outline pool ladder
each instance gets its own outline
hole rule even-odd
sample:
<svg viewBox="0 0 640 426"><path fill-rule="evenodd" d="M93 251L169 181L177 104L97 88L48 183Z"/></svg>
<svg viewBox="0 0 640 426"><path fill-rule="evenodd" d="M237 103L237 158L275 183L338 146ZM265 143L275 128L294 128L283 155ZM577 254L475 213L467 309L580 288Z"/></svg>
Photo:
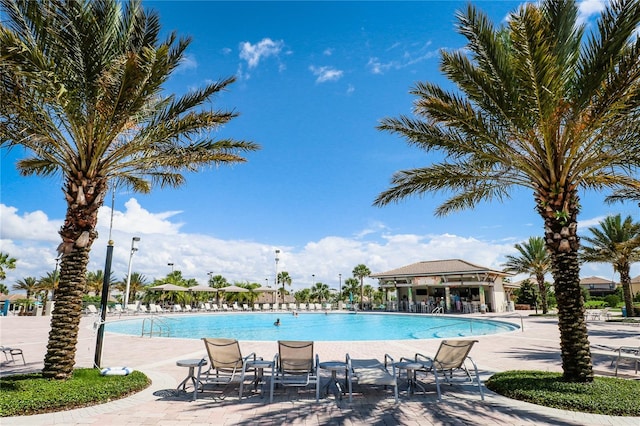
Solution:
<svg viewBox="0 0 640 426"><path fill-rule="evenodd" d="M154 336L163 337L170 337L170 325L167 318L159 316L153 315L150 317L143 319L142 326L141 337L148 335L150 338Z"/></svg>

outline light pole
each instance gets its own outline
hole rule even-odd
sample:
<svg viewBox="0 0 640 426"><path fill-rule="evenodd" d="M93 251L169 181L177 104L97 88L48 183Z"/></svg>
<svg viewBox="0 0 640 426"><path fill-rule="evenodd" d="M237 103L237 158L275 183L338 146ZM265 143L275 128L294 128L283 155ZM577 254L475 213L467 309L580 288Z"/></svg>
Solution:
<svg viewBox="0 0 640 426"><path fill-rule="evenodd" d="M172 262L168 263L167 265L171 267L171 273L175 272L174 271L174 263Z"/></svg>
<svg viewBox="0 0 640 426"><path fill-rule="evenodd" d="M312 274L312 280L311 287L313 288L315 285L315 274Z"/></svg>
<svg viewBox="0 0 640 426"><path fill-rule="evenodd" d="M341 276L342 276L340 272L339 274L339 299L342 300L342 295L341 280Z"/></svg>
<svg viewBox="0 0 640 426"><path fill-rule="evenodd" d="M133 237L132 239L130 255L128 266L127 280L124 298L124 309L127 309L128 304L129 300L130 285L131 275L132 264L132 260L134 253L138 250L135 246L135 243L140 241L140 237Z"/></svg>
<svg viewBox="0 0 640 426"><path fill-rule="evenodd" d="M276 290L278 287L278 269L279 255L280 251L281 250L277 249L275 251L275 276ZM282 303L284 303L284 291L282 294ZM283 291L284 289L284 282L283 284Z"/></svg>

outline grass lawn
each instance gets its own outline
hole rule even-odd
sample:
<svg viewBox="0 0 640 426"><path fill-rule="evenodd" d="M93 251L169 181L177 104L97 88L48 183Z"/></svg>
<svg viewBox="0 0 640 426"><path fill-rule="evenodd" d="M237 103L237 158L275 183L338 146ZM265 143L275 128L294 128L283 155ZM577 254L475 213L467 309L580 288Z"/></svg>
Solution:
<svg viewBox="0 0 640 426"><path fill-rule="evenodd" d="M135 370L132 374L125 376L100 376L100 369L76 369L70 379L65 381L44 379L40 373L8 376L0 378L0 417L35 414L60 411L99 404L122 398L147 388L151 383L150 379L141 372Z"/></svg>
<svg viewBox="0 0 640 426"><path fill-rule="evenodd" d="M593 383L571 383L563 381L561 373L537 371L506 371L492 376L485 384L488 389L507 397L540 405L554 408L574 411L617 416L640 416L640 381L626 379L603 377L595 377Z"/></svg>

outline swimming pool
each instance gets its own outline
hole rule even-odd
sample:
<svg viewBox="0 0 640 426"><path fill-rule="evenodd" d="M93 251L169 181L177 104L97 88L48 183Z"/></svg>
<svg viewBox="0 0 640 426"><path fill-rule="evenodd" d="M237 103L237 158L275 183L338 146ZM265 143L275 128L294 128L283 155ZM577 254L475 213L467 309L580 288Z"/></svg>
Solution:
<svg viewBox="0 0 640 426"><path fill-rule="evenodd" d="M248 341L304 340L329 341L407 340L412 339L434 339L485 335L509 332L520 328L516 325L501 321L459 317L403 314L347 313L301 313L297 316L285 312L273 313L179 315L165 316L154 321L163 321L169 333L168 337L199 339L203 337L227 337ZM107 323L105 330L108 332L141 336L144 319L138 318ZM147 317L145 324L148 332L150 321ZM279 318L281 326L274 326L274 322Z"/></svg>

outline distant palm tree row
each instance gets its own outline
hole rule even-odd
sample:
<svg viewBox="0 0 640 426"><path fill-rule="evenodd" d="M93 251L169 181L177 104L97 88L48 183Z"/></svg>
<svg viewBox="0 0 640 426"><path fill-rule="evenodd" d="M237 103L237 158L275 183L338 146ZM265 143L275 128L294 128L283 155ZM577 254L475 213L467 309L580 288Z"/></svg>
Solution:
<svg viewBox="0 0 640 426"><path fill-rule="evenodd" d="M170 291L151 290L152 287L164 284L171 284L187 288L198 285L197 280L184 278L180 270L174 270L164 278L156 279L150 283L144 275L137 272L132 272L129 284L129 296L127 300L148 303L157 301L183 304L209 300L212 294L206 292ZM295 292L294 297L297 302L307 303L346 300L362 303L364 297L381 302L383 298L382 292L369 285L363 285L363 279L371 274L370 269L361 263L353 269L353 277L346 279L342 288L342 293L321 282L314 282L310 288L305 288ZM27 300L33 297L44 301L55 297L55 291L59 280L57 270L38 279L34 277L26 277L17 281L13 286L14 290L25 291ZM234 282L233 285L250 290L246 292L238 292L224 293L223 297L225 301L254 303L259 297L261 293L254 291L262 286L255 282ZM86 282L83 292L84 296L97 296L101 294L104 281L104 274L102 270L87 271ZM112 277L109 283L110 290L118 290L119 295L115 298L121 303L124 299L127 276L116 282ZM210 275L207 285L212 288L222 288L231 285L226 278L221 275ZM283 271L278 274L278 282L291 286L292 279L288 272ZM284 286L280 291L283 304L285 295L289 294Z"/></svg>
<svg viewBox="0 0 640 426"><path fill-rule="evenodd" d="M611 263L614 271L620 274L620 283L622 287L625 307L628 316L640 315L640 312L635 312L631 287L631 281L630 270L632 263L640 261L640 223L633 221L632 217L628 216L623 220L619 213L601 220L598 226L588 228L590 235L581 237L588 244L582 244L580 254L580 262ZM547 292L548 288L545 282L545 275L551 272L552 263L549 251L542 237L530 237L527 242L514 245L520 255L508 255L504 264L505 272L525 273L535 277L538 287L542 308L544 314L548 313Z"/></svg>

